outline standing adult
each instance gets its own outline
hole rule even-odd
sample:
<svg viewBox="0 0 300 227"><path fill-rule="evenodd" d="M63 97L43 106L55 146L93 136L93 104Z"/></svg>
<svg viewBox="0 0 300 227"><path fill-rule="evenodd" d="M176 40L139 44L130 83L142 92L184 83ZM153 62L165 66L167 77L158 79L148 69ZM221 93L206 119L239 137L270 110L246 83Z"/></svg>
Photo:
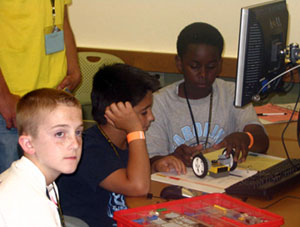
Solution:
<svg viewBox="0 0 300 227"><path fill-rule="evenodd" d="M81 78L78 62L76 47L74 37L70 25L68 17L67 5L71 3L71 0L26 0L22 1L16 0L0 1L0 28L1 32L0 41L0 173L9 167L12 161L18 159L17 145L16 114L16 105L21 96L30 91L35 89L44 87L74 90L80 82Z"/></svg>

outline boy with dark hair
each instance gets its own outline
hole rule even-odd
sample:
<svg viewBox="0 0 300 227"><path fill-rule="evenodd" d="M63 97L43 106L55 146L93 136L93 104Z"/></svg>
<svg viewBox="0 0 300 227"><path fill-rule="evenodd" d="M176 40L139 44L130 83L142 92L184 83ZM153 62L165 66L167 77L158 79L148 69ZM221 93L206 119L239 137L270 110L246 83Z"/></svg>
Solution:
<svg viewBox="0 0 300 227"><path fill-rule="evenodd" d="M54 180L62 173L69 174L74 172L80 159L82 144L82 135L83 127L81 106L78 100L68 93L60 90L44 88L32 91L28 93L20 99L17 105L16 116L19 139L18 141L24 152L23 157L17 161L13 162L10 168L0 175L0 226L5 226L9 227L18 226L26 227L55 226L64 226L64 220L59 206L58 193Z"/></svg>
<svg viewBox="0 0 300 227"><path fill-rule="evenodd" d="M61 177L58 181L60 191L62 199L61 201L64 214L77 217L83 220L91 227L116 225L112 218L114 211L127 208L125 202L124 195L131 196L138 196L147 194L150 186L150 167L144 134L154 119L151 111L152 105L152 92L159 88L159 82L156 78L141 70L125 64L117 64L101 68L96 74L93 79L92 100L92 114L97 124L86 130L84 136L83 156L75 174Z"/></svg>
<svg viewBox="0 0 300 227"><path fill-rule="evenodd" d="M245 161L249 150L256 152L266 152L269 142L268 138L263 127L259 122L253 107L251 104L243 108L237 108L233 106L234 90L234 84L217 78L221 71L222 59L222 54L224 42L222 36L218 30L209 24L199 22L188 25L180 32L177 42L177 48L176 65L179 71L184 76L184 80L179 81L160 90L154 95L154 99L153 112L156 117L156 121L152 124L147 133L147 146L152 166L152 171L169 171L174 168L178 174L187 172L185 166L191 166L192 155L197 151L203 150L211 147L217 149L226 148L228 153L235 148L235 160L240 162Z"/></svg>

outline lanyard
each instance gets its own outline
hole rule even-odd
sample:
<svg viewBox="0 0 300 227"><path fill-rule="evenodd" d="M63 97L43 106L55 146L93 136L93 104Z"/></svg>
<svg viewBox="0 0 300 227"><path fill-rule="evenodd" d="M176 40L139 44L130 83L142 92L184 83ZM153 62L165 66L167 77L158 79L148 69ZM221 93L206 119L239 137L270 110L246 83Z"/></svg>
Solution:
<svg viewBox="0 0 300 227"><path fill-rule="evenodd" d="M62 227L66 227L63 214L62 211L59 199L54 185L52 184L53 189L55 196L56 201L51 197L50 197L47 187L46 188L46 194L49 199L57 206L57 208L59 215Z"/></svg>
<svg viewBox="0 0 300 227"><path fill-rule="evenodd" d="M184 82L184 92L186 99L189 110L193 124L194 129L197 143L197 145L199 145L199 141L198 134L195 122L194 117L190 103L187 94L187 92L186 87ZM207 147L208 139L210 131L211 122L212 114L213 94L213 89L212 89L210 97L209 115L208 118L208 127L207 134L204 146L204 149L208 148Z"/></svg>
<svg viewBox="0 0 300 227"><path fill-rule="evenodd" d="M100 126L98 124L98 128L103 136L105 137L107 141L110 145L114 151L117 157L120 159L120 156L113 143L112 142Z"/></svg>
<svg viewBox="0 0 300 227"><path fill-rule="evenodd" d="M51 0L52 11L53 25L54 27L55 23L56 12L55 9L55 0Z"/></svg>

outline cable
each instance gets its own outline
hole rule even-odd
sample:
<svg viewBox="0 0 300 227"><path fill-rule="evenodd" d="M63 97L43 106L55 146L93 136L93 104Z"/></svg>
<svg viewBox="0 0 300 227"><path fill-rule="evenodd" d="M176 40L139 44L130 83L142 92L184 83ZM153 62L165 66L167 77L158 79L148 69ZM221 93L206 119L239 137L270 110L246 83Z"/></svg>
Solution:
<svg viewBox="0 0 300 227"><path fill-rule="evenodd" d="M297 105L299 101L300 97L300 83L299 85L298 96L294 107L291 116L282 132L281 136L281 140L284 148L284 150L288 159L290 160L290 159L285 143L284 139L284 135L290 123L291 122L294 115L296 111ZM299 133L298 129L300 122L299 124L300 118L299 120L299 115L298 113L297 129L297 137L298 143L300 143L299 140ZM293 166L295 165L291 162L291 163ZM298 72L300 73L300 71ZM298 75L300 76L300 74Z"/></svg>
<svg viewBox="0 0 300 227"><path fill-rule="evenodd" d="M294 115L296 111L297 105L299 101L300 95L300 89L299 87L299 91L297 99L295 105L293 109L293 111L290 118L287 123L284 129L283 130L281 137L282 143L286 154L288 158L289 160L290 158L288 154L286 146L284 140L284 135L290 123L291 122ZM299 117L298 118L299 120Z"/></svg>
<svg viewBox="0 0 300 227"><path fill-rule="evenodd" d="M284 148L284 150L288 159L290 160L290 159L285 143L284 139L284 135L296 111L297 105L299 101L300 97L300 85L299 83L299 88L298 95L293 111L291 115L291 116L282 132L281 136L281 140ZM263 86L260 89L257 93L257 94L253 96L253 98L255 101L259 101L260 99L260 94L263 89L270 84L275 80L288 73L296 69L298 69L299 73L299 77L300 75L300 68L299 70L300 65L297 65L287 70L275 77ZM299 138L300 136L298 131L300 127L300 120L298 115L297 132L297 137L299 145L300 147L300 140ZM291 162L291 163L293 166L295 165Z"/></svg>
<svg viewBox="0 0 300 227"><path fill-rule="evenodd" d="M300 197L288 195L286 196L285 196L279 199L268 205L264 207L261 207L261 209L267 209L281 201L288 198L299 199L300 199Z"/></svg>
<svg viewBox="0 0 300 227"><path fill-rule="evenodd" d="M255 101L259 101L260 99L260 94L264 88L270 84L275 80L276 80L286 74L300 67L300 65L297 65L285 71L272 79L262 86L259 91L258 91L256 95L253 96L253 98Z"/></svg>
<svg viewBox="0 0 300 227"><path fill-rule="evenodd" d="M288 81L286 80L284 84L283 82L282 88L283 89L278 91L280 92L287 93L291 91L293 88L295 84L295 77L293 71L289 71L291 72L288 74L287 74L289 79ZM289 68L293 66L293 64L291 63L287 63L286 69L287 68Z"/></svg>
<svg viewBox="0 0 300 227"><path fill-rule="evenodd" d="M168 201L170 201L159 196L156 196L151 193L149 193L146 195L147 199L153 199L151 198L162 199Z"/></svg>
<svg viewBox="0 0 300 227"><path fill-rule="evenodd" d="M298 113L297 126L297 135L298 145L300 148L300 131L299 133L300 127L300 112ZM298 71L299 79L300 77L300 69L299 67ZM299 101L300 91L300 87L299 90L298 99Z"/></svg>

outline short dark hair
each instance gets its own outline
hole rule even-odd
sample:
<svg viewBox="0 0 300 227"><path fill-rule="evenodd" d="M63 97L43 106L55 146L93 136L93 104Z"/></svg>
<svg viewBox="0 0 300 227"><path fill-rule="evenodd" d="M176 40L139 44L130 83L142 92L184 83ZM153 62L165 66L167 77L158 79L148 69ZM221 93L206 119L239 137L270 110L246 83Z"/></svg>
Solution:
<svg viewBox="0 0 300 227"><path fill-rule="evenodd" d="M193 44L205 44L213 46L217 48L219 52L220 58L223 50L224 40L221 34L216 28L209 24L201 22L196 22L187 26L182 30L178 36L177 43L177 53L179 57L183 57L183 56L186 52L188 45Z"/></svg>
<svg viewBox="0 0 300 227"><path fill-rule="evenodd" d="M93 79L93 86L91 95L92 105L92 114L95 121L102 125L107 123L104 115L106 107L115 102L124 102L129 101L133 107L137 105L146 95L148 91L154 92L160 88L160 83L158 78L156 75L152 75L142 70L132 66L125 64L117 64L101 67L95 75Z"/></svg>

